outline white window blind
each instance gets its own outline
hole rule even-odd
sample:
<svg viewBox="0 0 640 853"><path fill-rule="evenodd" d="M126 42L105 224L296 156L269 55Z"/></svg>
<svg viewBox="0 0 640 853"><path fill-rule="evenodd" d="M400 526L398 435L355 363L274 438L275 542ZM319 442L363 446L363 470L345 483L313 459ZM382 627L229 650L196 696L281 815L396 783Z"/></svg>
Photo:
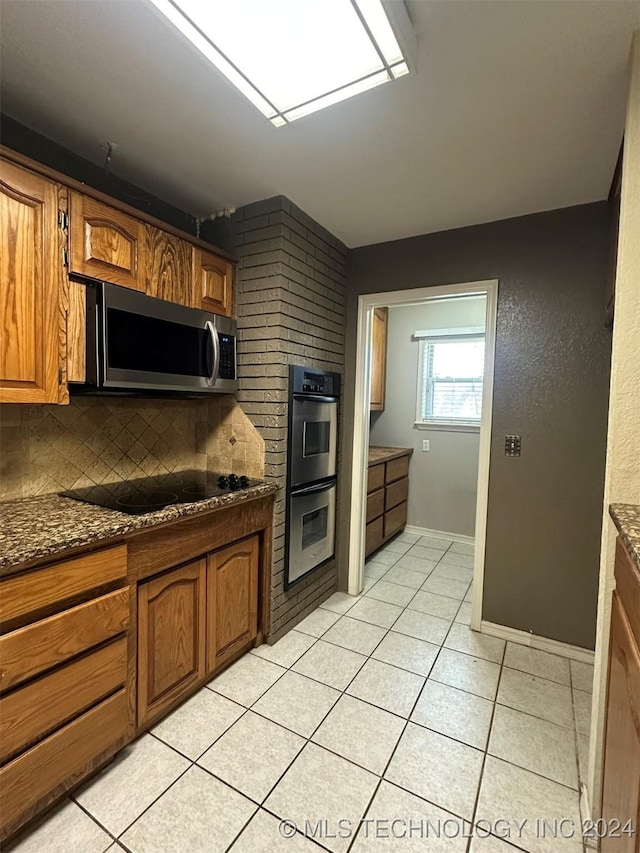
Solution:
<svg viewBox="0 0 640 853"><path fill-rule="evenodd" d="M417 421L436 423L479 423L481 418L484 364L484 335L476 335L424 337L421 341Z"/></svg>

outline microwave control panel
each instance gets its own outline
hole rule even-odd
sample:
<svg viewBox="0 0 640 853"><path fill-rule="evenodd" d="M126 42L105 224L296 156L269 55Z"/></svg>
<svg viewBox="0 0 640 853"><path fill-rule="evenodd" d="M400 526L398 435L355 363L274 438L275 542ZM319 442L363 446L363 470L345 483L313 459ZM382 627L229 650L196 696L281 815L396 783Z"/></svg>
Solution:
<svg viewBox="0 0 640 853"><path fill-rule="evenodd" d="M221 379L236 380L236 349L235 345L236 341L235 336L226 334L219 333L219 347L220 351L219 378Z"/></svg>

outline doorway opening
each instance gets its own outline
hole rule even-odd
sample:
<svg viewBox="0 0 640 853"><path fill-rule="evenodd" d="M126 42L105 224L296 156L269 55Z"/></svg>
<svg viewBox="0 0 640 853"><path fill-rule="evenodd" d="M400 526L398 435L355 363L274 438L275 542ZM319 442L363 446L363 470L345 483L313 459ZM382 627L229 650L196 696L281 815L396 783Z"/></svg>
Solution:
<svg viewBox="0 0 640 853"><path fill-rule="evenodd" d="M359 296L358 308L351 519L348 577L348 592L355 596L363 590L365 553L372 548L371 537L367 548L367 483L370 443L415 449L410 478L408 531L427 535L440 535L473 543L473 571L471 628L481 630L494 370L498 280L491 280ZM475 492L473 501L456 499L455 486L447 493L446 487L424 491L424 500L411 501L411 493L421 495L419 490L430 453L438 452L442 459L464 448L464 453L473 455L477 446L477 480L466 491ZM386 396L377 379L380 369L380 325L385 312L391 319L392 339L388 350ZM465 533L445 529L452 526Z"/></svg>

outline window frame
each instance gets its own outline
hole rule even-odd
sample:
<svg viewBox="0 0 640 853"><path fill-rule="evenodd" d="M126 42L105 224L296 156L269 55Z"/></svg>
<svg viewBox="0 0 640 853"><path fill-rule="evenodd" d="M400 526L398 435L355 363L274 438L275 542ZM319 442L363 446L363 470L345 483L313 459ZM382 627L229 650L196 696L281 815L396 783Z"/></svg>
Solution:
<svg viewBox="0 0 640 853"><path fill-rule="evenodd" d="M484 375L486 371L486 337L484 329L468 329L429 331L415 331L413 338L419 342L416 400L416 411L414 427L423 430L437 430L471 432L479 432L482 421L482 412L478 419L448 418L429 417L422 419L422 403L425 390L425 347L438 343L468 343L482 341L485 345L485 362L483 366L483 395L484 393Z"/></svg>

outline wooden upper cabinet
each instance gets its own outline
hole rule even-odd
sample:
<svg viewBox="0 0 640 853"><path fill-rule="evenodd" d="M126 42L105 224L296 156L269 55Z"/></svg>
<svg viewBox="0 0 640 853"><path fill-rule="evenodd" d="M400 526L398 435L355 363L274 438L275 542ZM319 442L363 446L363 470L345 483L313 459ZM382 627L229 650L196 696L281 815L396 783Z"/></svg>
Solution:
<svg viewBox="0 0 640 853"><path fill-rule="evenodd" d="M374 308L372 335L372 355L370 411L384 411L385 405L386 372L387 344L388 308Z"/></svg>
<svg viewBox="0 0 640 853"><path fill-rule="evenodd" d="M103 203L77 192L70 192L70 249L69 272L100 279L114 284L145 291L144 259L145 227L142 222Z"/></svg>
<svg viewBox="0 0 640 853"><path fill-rule="evenodd" d="M196 306L211 312L228 316L232 316L233 310L233 264L225 259L196 247L193 247L193 291Z"/></svg>
<svg viewBox="0 0 640 853"><path fill-rule="evenodd" d="M254 536L208 555L207 597L208 601L207 650L207 670L212 671L257 637L259 537Z"/></svg>
<svg viewBox="0 0 640 853"><path fill-rule="evenodd" d="M63 272L62 249L62 233L58 225L58 184L4 160L0 164L0 402L47 403L58 402L61 373L61 333Z"/></svg>
<svg viewBox="0 0 640 853"><path fill-rule="evenodd" d="M148 295L190 307L194 306L194 300L192 270L192 246L183 240L149 224L145 224L145 290Z"/></svg>
<svg viewBox="0 0 640 853"><path fill-rule="evenodd" d="M160 715L175 703L177 699L205 674L206 653L205 644L206 616L206 559L202 558L187 564L140 584L138 588L138 725L142 725Z"/></svg>

